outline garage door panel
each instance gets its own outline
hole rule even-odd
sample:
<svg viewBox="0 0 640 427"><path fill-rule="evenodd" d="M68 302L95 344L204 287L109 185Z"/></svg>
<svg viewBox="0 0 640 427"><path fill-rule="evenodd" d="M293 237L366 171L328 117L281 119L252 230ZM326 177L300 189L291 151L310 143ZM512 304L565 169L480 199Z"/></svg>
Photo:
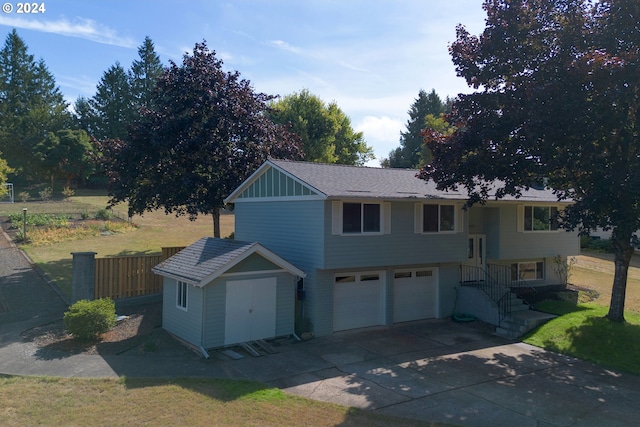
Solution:
<svg viewBox="0 0 640 427"><path fill-rule="evenodd" d="M353 281L345 282L340 282L338 277L334 286L334 331L344 330L379 325L384 323L383 314L384 316L384 286L383 273L378 273L378 280L370 280L373 273L362 273L360 274L353 274Z"/></svg>
<svg viewBox="0 0 640 427"><path fill-rule="evenodd" d="M437 295L437 275L435 270L415 270L417 271L397 273L394 282L394 322L402 322L425 319L436 317Z"/></svg>

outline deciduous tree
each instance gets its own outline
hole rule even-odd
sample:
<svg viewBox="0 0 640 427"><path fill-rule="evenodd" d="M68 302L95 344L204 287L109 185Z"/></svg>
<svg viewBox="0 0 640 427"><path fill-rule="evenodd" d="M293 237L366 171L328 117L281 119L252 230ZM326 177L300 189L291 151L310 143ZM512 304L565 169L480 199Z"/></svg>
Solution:
<svg viewBox="0 0 640 427"><path fill-rule="evenodd" d="M111 165L110 205L126 201L132 214L164 208L166 212L193 218L200 214L211 214L214 219L214 236L219 237L219 211L224 205L224 199L269 156L298 159L302 155L296 140L286 129L271 122L267 115L268 103L273 97L260 93L255 93L249 81L241 79L239 72L225 72L222 68L223 63L204 43L196 44L192 54L185 55L181 66L172 62L157 83L151 103L152 108L143 111L142 119L132 127L122 146L107 163Z"/></svg>
<svg viewBox="0 0 640 427"><path fill-rule="evenodd" d="M13 170L2 157L2 153L0 153L0 197L4 196L7 192L7 189L5 185L8 179L8 175L13 172Z"/></svg>
<svg viewBox="0 0 640 427"><path fill-rule="evenodd" d="M441 190L465 186L471 203L485 201L495 180L500 182L496 197L515 195L545 178L561 200L574 200L561 219L565 227L588 231L597 227L611 229L615 256L615 273L608 319L624 322L624 305L628 267L633 252L632 236L640 227L640 6L637 0L592 1L588 0L485 0L484 7L487 13L486 27L481 36L472 36L461 25L457 29L457 38L450 48L457 73L479 92L461 96L454 104L450 119L458 129L450 136L431 133L426 137L434 156L434 161L423 169L422 178L435 180Z"/></svg>
<svg viewBox="0 0 640 427"><path fill-rule="evenodd" d="M318 97L306 90L288 95L273 103L270 115L273 121L282 125L290 126L292 132L296 133L301 139L306 161L355 165L361 165L374 158L372 147L367 146L362 133L353 130L349 117L333 102L327 105Z"/></svg>
<svg viewBox="0 0 640 427"><path fill-rule="evenodd" d="M67 188L71 185L71 180L76 179L83 180L90 176L95 170L95 163L91 157L94 147L89 137L85 131L81 130L72 130L67 129L54 132L49 132L44 140L35 147L33 155L39 159L45 171L50 174L51 184L52 189L55 177L65 178Z"/></svg>

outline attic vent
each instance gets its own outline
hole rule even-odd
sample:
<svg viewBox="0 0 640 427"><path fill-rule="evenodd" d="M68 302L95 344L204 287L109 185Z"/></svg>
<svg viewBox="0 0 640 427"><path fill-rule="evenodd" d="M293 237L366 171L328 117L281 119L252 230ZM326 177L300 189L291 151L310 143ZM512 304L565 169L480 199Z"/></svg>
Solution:
<svg viewBox="0 0 640 427"><path fill-rule="evenodd" d="M415 192L411 192L399 191L396 193L401 194L407 194L416 195L419 193Z"/></svg>
<svg viewBox="0 0 640 427"><path fill-rule="evenodd" d="M347 192L356 193L371 193L371 191L365 190L347 190Z"/></svg>

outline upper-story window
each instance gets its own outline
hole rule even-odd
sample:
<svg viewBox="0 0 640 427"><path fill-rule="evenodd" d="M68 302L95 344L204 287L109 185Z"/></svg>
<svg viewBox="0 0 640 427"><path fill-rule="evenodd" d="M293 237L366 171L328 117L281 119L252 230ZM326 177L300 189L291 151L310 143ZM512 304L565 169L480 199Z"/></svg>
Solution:
<svg viewBox="0 0 640 427"><path fill-rule="evenodd" d="M390 233L390 203L377 202L335 201L333 204L333 229L332 234L345 235L349 235L386 234Z"/></svg>
<svg viewBox="0 0 640 427"><path fill-rule="evenodd" d="M558 230L558 221L557 223L558 208L554 206L524 206L523 213L524 213L523 226L524 231L554 231Z"/></svg>
<svg viewBox="0 0 640 427"><path fill-rule="evenodd" d="M343 223L342 230L343 233L379 233L381 230L381 206L377 203L358 203L346 202L342 204L342 219Z"/></svg>
<svg viewBox="0 0 640 427"><path fill-rule="evenodd" d="M447 233L456 232L459 227L459 223L460 219L457 210L456 204L416 204L416 233Z"/></svg>

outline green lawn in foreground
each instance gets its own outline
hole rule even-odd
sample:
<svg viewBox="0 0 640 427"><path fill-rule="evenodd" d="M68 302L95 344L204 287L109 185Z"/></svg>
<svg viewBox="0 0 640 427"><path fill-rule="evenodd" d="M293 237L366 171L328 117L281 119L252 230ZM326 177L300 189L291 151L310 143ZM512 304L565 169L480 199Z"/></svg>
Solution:
<svg viewBox="0 0 640 427"><path fill-rule="evenodd" d="M85 426L139 426L143 425L164 426L188 425L197 426L291 426L295 425L320 426L432 426L441 425L379 415L365 411L288 395L281 391L256 382L207 379L91 379L16 377L0 377L0 406L2 410L2 425L7 427L31 425L60 426L64 425Z"/></svg>
<svg viewBox="0 0 640 427"><path fill-rule="evenodd" d="M608 307L592 303L579 304L575 305L565 301L546 301L535 306L538 310L560 315L527 335L524 340L527 343L598 364L614 369L640 375L640 313L629 311L625 312L626 323L621 324L612 322L604 318L608 311Z"/></svg>

